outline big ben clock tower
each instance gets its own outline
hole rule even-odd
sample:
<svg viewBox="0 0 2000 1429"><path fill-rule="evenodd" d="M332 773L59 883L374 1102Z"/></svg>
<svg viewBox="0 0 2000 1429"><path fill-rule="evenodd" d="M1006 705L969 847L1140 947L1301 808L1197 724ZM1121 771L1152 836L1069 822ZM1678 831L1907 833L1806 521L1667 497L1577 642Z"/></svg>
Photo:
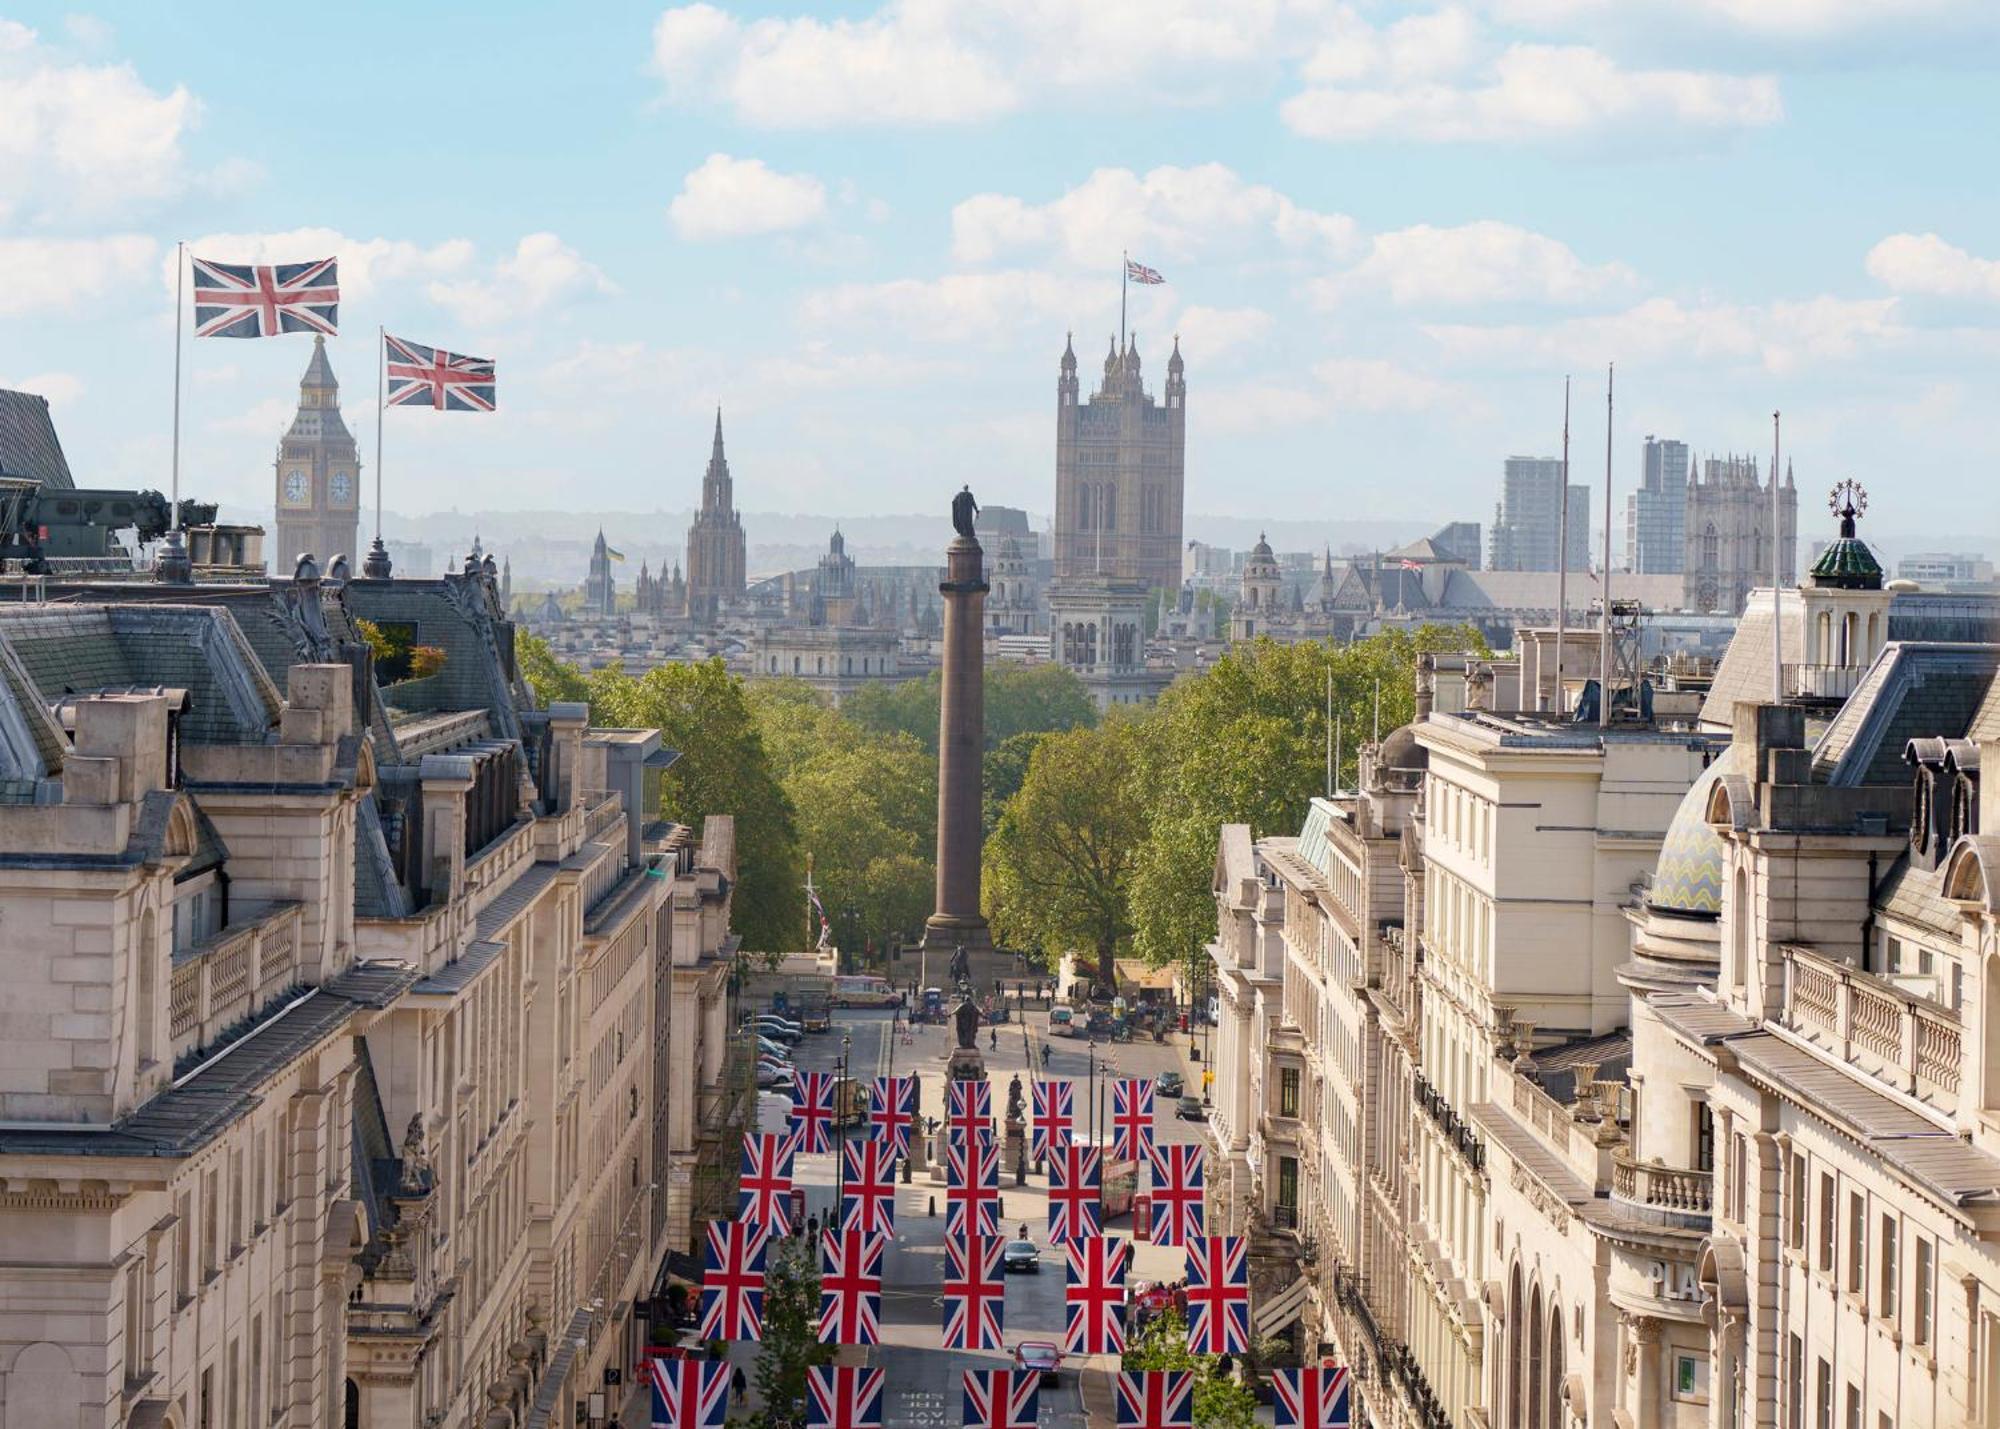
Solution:
<svg viewBox="0 0 2000 1429"><path fill-rule="evenodd" d="M276 543L272 566L280 575L289 573L299 554L311 553L325 572L335 556L344 554L357 566L359 467L356 445L339 412L338 385L327 358L323 337L315 335L313 355L300 384L300 401L295 419L279 445L276 463Z"/></svg>

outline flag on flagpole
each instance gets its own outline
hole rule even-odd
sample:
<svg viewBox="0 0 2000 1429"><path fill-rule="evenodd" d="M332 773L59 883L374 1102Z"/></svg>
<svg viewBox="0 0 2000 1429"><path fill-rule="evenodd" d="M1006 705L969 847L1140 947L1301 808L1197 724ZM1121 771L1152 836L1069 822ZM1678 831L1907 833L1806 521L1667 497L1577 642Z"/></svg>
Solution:
<svg viewBox="0 0 2000 1429"><path fill-rule="evenodd" d="M386 406L426 406L438 410L494 412L496 405L495 360L463 355L384 335L388 385Z"/></svg>
<svg viewBox="0 0 2000 1429"><path fill-rule="evenodd" d="M726 1422L731 1367L727 1361L671 1360L660 1357L648 1357L643 1374L652 1391L651 1429L721 1429Z"/></svg>
<svg viewBox="0 0 2000 1429"><path fill-rule="evenodd" d="M339 295L336 258L270 265L227 264L190 256L194 293L194 316L196 337L261 338L299 331L336 336Z"/></svg>
<svg viewBox="0 0 2000 1429"><path fill-rule="evenodd" d="M1166 282L1163 276L1156 270L1128 258L1125 261L1126 277L1132 282L1147 285L1160 285Z"/></svg>

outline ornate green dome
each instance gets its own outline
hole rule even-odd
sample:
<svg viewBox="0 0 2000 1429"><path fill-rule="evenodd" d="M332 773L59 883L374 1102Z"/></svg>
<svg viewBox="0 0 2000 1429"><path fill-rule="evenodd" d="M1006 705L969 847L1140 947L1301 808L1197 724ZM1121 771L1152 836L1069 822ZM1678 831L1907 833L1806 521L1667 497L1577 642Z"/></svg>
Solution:
<svg viewBox="0 0 2000 1429"><path fill-rule="evenodd" d="M1663 841L1647 902L1653 909L1682 914L1719 917L1724 880L1724 844L1705 818L1710 792L1718 779L1731 770L1733 746L1722 751L1684 795Z"/></svg>
<svg viewBox="0 0 2000 1429"><path fill-rule="evenodd" d="M1840 520L1839 537L1823 550L1810 571L1810 581L1814 587L1859 590L1881 590L1884 582L1884 572L1868 546L1856 534L1856 520L1867 508L1866 494L1857 482L1845 481L1834 485L1828 503Z"/></svg>

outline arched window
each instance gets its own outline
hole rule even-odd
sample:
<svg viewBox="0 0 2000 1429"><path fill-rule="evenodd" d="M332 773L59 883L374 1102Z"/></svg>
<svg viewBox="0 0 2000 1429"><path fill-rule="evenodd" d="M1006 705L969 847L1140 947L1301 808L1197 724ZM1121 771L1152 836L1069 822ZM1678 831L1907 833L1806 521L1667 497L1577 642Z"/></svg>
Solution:
<svg viewBox="0 0 2000 1429"><path fill-rule="evenodd" d="M1737 868L1734 878L1734 891L1728 915L1731 923L1730 956L1730 984L1736 987L1746 986L1749 978L1750 946L1750 928L1753 915L1747 869Z"/></svg>
<svg viewBox="0 0 2000 1429"><path fill-rule="evenodd" d="M1711 570L1716 567L1719 557L1719 538L1714 524L1710 522L1705 525L1700 544L1700 557L1702 568Z"/></svg>
<svg viewBox="0 0 2000 1429"><path fill-rule="evenodd" d="M1544 1323L1541 1292L1538 1286L1532 1295L1526 1329L1528 1343L1527 1412L1526 1429L1543 1429L1545 1421L1542 1416L1545 1391L1544 1358L1542 1338Z"/></svg>
<svg viewBox="0 0 2000 1429"><path fill-rule="evenodd" d="M1506 1421L1507 1429L1523 1429L1523 1409L1524 1369L1522 1324L1525 1308L1522 1302L1521 1272L1518 1263L1511 1272L1508 1292L1506 1373L1508 1378L1505 1399L1507 1407Z"/></svg>
<svg viewBox="0 0 2000 1429"><path fill-rule="evenodd" d="M1982 977L1984 1070L1983 1106L1991 1110L2000 1110L2000 1035L1995 1035L2000 1026L2000 954L1986 959Z"/></svg>
<svg viewBox="0 0 2000 1429"><path fill-rule="evenodd" d="M1544 1422L1551 1429L1557 1429L1565 1423L1562 1397L1566 1358L1562 1319L1559 1309L1552 1305L1549 1312L1548 1329L1546 1415Z"/></svg>

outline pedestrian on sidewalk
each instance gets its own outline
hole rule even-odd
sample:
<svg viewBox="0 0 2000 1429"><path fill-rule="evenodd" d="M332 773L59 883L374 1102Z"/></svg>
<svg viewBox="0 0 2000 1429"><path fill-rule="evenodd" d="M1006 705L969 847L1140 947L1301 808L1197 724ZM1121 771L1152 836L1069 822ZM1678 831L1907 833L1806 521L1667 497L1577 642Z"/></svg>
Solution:
<svg viewBox="0 0 2000 1429"><path fill-rule="evenodd" d="M747 1394L747 1379L742 1368L739 1363L733 1367L731 1382L732 1391L739 1401Z"/></svg>

